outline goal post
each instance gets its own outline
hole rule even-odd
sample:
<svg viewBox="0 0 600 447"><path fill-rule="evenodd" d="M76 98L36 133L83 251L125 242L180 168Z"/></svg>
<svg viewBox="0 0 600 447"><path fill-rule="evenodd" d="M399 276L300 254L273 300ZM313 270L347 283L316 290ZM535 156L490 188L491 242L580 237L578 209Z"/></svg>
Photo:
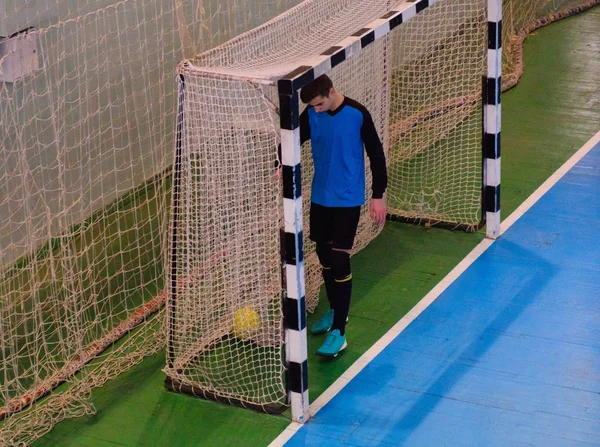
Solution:
<svg viewBox="0 0 600 447"><path fill-rule="evenodd" d="M486 224L486 237L494 239L500 236L500 189L501 171L500 166L501 100L502 85L501 81L502 61L502 0L488 0L487 8L488 28L487 51L487 70L482 89L483 119L482 157L483 187L482 201L483 217Z"/></svg>
<svg viewBox="0 0 600 447"><path fill-rule="evenodd" d="M371 113L387 154L389 177L387 198L390 215L400 219L475 231L488 219L488 236L497 238L499 219L501 0L334 1L312 0L303 3L266 24L180 65L178 135L174 164L168 316L167 385L171 389L265 411L278 411L290 405L293 420L302 422L308 419L308 365L306 312L316 308L321 281L318 260L303 224L307 217L312 173L310 150L300 147L299 118L302 107L298 91L318 76L327 72L338 90L364 104ZM381 231L368 217L368 204L363 210L357 236L357 250L363 247ZM259 322L249 337L239 337L238 312L255 313ZM281 145L282 179L275 176L277 146ZM367 196L370 189L370 174L367 161Z"/></svg>

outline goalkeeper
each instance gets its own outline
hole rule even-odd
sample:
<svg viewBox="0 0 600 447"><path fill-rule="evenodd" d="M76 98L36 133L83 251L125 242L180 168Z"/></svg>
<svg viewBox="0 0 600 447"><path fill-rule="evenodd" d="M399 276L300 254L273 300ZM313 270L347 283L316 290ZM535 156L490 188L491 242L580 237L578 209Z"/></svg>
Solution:
<svg viewBox="0 0 600 447"><path fill-rule="evenodd" d="M316 250L320 262L330 308L323 318L316 322L311 329L312 334L328 333L326 340L317 351L318 355L334 357L347 346L345 328L351 299L352 279L350 256L358 226L361 206L365 204L365 180L364 149L369 157L372 174L372 198L370 206L370 216L380 225L384 224L386 216L386 207L383 197L387 184L387 173L384 151L369 111L362 105L336 91L329 77L322 75L304 87L300 94L302 102L308 105L300 117L300 131L302 143L310 139L314 164L310 214L310 237L316 244Z"/></svg>

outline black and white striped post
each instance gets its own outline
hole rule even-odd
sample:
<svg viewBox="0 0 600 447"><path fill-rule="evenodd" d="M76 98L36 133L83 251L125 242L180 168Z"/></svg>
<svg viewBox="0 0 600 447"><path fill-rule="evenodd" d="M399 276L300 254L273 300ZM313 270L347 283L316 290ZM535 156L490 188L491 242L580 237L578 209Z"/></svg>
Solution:
<svg viewBox="0 0 600 447"><path fill-rule="evenodd" d="M284 268L285 287L283 300L286 352L288 401L291 407L293 421L304 422L308 419L308 380L305 285L303 239L301 172L301 153L299 119L299 100L298 89L293 89L293 79L279 80L280 123L281 129L281 149L284 204L284 234L282 240L282 250L284 250Z"/></svg>
<svg viewBox="0 0 600 447"><path fill-rule="evenodd" d="M301 144L299 122L300 109L299 102L299 90L320 75L331 70L331 54L325 53L310 61L313 65L299 67L278 81L280 112L282 172L283 178L284 214L284 232L282 240L285 285L284 296L284 317L286 352L288 401L291 407L293 422L307 422L309 405L308 392L306 310L303 238L301 174Z"/></svg>
<svg viewBox="0 0 600 447"><path fill-rule="evenodd" d="M501 105L501 77L502 55L502 0L488 0L488 39L487 62L487 75L484 80L483 97L483 208L486 222L486 237L496 239L500 234L500 163Z"/></svg>

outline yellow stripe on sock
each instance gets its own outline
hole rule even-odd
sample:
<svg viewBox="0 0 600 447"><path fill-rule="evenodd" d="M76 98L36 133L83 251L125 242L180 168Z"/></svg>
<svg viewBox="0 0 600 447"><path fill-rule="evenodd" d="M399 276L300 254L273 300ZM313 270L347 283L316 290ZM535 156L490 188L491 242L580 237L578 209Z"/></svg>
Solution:
<svg viewBox="0 0 600 447"><path fill-rule="evenodd" d="M352 274L349 275L349 276L345 278L340 280L336 279L335 278L335 282L341 283L346 282L352 279Z"/></svg>

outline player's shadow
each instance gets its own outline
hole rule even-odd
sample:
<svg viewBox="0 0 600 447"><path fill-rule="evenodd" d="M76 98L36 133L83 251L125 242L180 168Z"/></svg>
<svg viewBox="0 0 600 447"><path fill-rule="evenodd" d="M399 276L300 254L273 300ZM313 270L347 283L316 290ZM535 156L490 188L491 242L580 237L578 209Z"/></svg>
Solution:
<svg viewBox="0 0 600 447"><path fill-rule="evenodd" d="M539 300L541 292L547 283L555 274L557 270L556 266L518 244L505 239L498 242L496 247L502 243L502 252L510 252L510 257L505 263L510 263L511 259L517 259L525 266L521 285L512 290L512 298L508 299L499 311L486 317L487 324L471 336L471 343L452 352L452 359L468 359L468 361L458 362L454 360L449 361L446 368L438 364L440 369L435 380L430 384L417 390L410 390L411 393L417 392L420 397L404 411L393 428L395 439L399 444L408 438L413 431L431 414L439 403L450 395L452 390L461 380L478 362L521 315L526 308ZM485 292L486 287L502 287L502 284L488 284L489 279L482 275L479 279L482 296ZM460 321L444 323L460 325ZM396 388L403 388L403 384L397 384ZM388 379L392 380L392 375L388 375ZM378 385L383 383L378 379ZM405 367L410 368L411 364Z"/></svg>
<svg viewBox="0 0 600 447"><path fill-rule="evenodd" d="M352 301L349 315L373 321L364 324L382 324L385 333L403 315L419 301L425 293L442 280L446 272L438 258L442 249L438 244L457 245L457 238L464 238L465 233L457 234L443 228L427 228L396 222L387 222L383 232L366 247L352 257L353 285ZM479 239L478 235L467 235L473 238L473 247ZM448 258L442 261L449 265L452 259Z"/></svg>

